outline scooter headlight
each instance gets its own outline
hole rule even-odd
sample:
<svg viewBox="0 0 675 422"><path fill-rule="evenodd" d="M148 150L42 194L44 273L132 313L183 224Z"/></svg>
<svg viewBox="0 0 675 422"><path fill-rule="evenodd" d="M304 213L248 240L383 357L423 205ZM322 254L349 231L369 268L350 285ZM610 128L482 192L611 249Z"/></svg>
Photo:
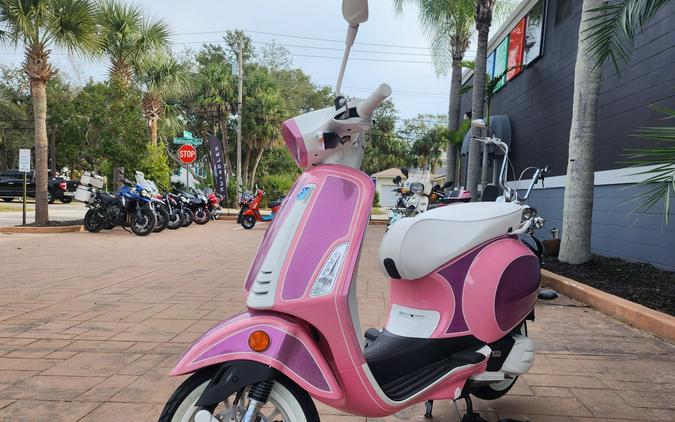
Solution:
<svg viewBox="0 0 675 422"><path fill-rule="evenodd" d="M531 207L527 207L523 209L521 221L525 221L529 220L533 218L537 215L537 210Z"/></svg>
<svg viewBox="0 0 675 422"><path fill-rule="evenodd" d="M311 296L322 296L331 292L338 277L344 257L348 248L348 243L343 243L335 247L321 269L320 273L315 281L311 291Z"/></svg>
<svg viewBox="0 0 675 422"><path fill-rule="evenodd" d="M418 182L411 183L410 188L410 189L414 194L421 195L424 191L424 186L423 184Z"/></svg>
<svg viewBox="0 0 675 422"><path fill-rule="evenodd" d="M140 191L142 196L147 198L151 198L152 195L146 190L144 189Z"/></svg>

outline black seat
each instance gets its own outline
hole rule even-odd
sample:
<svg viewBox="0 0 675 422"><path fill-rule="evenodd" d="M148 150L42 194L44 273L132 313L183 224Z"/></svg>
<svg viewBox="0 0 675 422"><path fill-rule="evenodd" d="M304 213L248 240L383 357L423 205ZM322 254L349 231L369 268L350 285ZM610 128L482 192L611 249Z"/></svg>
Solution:
<svg viewBox="0 0 675 422"><path fill-rule="evenodd" d="M110 202L115 199L115 196L107 192L99 191L98 194L100 198L103 203L107 203Z"/></svg>
<svg viewBox="0 0 675 422"><path fill-rule="evenodd" d="M484 187L481 193L481 202L493 202L497 200L497 199L500 195L499 188L495 185L489 184Z"/></svg>
<svg viewBox="0 0 675 422"><path fill-rule="evenodd" d="M274 200L269 202L269 206L270 208L274 208L282 204L282 200Z"/></svg>

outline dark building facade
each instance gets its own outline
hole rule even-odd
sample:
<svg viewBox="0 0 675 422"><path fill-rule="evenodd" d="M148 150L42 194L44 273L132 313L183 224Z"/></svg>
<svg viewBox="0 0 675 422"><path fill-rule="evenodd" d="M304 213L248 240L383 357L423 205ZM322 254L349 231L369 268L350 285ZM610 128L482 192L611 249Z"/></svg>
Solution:
<svg viewBox="0 0 675 422"><path fill-rule="evenodd" d="M629 63L621 64L619 74L611 63L604 66L598 114L597 138L595 146L595 184L592 249L599 254L652 263L659 267L675 271L675 221L665 225L661 204L646 212L635 213L636 202L628 203L642 187L633 185L642 178L626 165L625 150L650 144L634 136L638 128L670 124L650 105L657 105L675 108L675 2L671 2L653 18L650 24L636 39L636 48ZM532 8L543 7L543 26L541 32L541 54L516 75L512 75L492 97L491 115L508 115L511 122L511 159L517 176L527 166L551 166L551 177L546 182L546 190L533 191L531 202L547 220L548 229L562 227L562 211L569 136L572 114L574 74L582 2L578 0L536 0L524 2L507 23L491 38L488 53L495 50L498 55L504 39L518 39L516 34L519 23L523 26ZM471 91L462 96L462 111L471 110ZM473 83L471 75L465 74L464 85Z"/></svg>

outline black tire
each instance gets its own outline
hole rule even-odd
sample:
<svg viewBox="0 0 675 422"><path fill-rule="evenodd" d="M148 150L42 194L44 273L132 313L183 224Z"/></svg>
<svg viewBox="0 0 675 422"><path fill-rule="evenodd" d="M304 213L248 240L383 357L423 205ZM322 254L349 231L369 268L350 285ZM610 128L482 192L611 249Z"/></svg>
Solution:
<svg viewBox="0 0 675 422"><path fill-rule="evenodd" d="M68 197L64 196L65 197L60 198L60 202L65 203L63 204L68 204L72 202L73 200L73 198L72 197Z"/></svg>
<svg viewBox="0 0 675 422"><path fill-rule="evenodd" d="M138 236L146 236L150 234L154 229L156 225L157 221L155 213L152 209L146 207L142 207L137 210L133 212L130 224L132 232Z"/></svg>
<svg viewBox="0 0 675 422"><path fill-rule="evenodd" d="M247 215L242 217L241 225L246 229L253 229L256 223L256 218L250 215Z"/></svg>
<svg viewBox="0 0 675 422"><path fill-rule="evenodd" d="M183 210L183 220L182 225L183 227L187 227L191 225L194 220L194 213L189 209L187 208Z"/></svg>
<svg viewBox="0 0 675 422"><path fill-rule="evenodd" d="M471 390L471 394L480 399L489 401L498 399L506 395L517 381L518 376L507 379L511 382L505 384L506 380L498 383L484 385L475 389ZM525 321L520 326L516 327L513 331L527 336L527 326Z"/></svg>
<svg viewBox="0 0 675 422"><path fill-rule="evenodd" d="M106 230L111 230L115 228L117 226L111 223L106 222L105 224L104 222L103 229Z"/></svg>
<svg viewBox="0 0 675 422"><path fill-rule="evenodd" d="M155 209L156 219L157 220L154 232L160 232L168 227L169 219L169 212L164 206L160 206Z"/></svg>
<svg viewBox="0 0 675 422"><path fill-rule="evenodd" d="M166 404L159 419L159 422L174 422L173 419L182 404L190 395L190 394L201 386L210 381L215 374L217 367L209 367L195 373L183 382L176 390ZM282 376L273 382L281 384L284 388L290 392L303 412L307 422L321 422L315 405L308 393L286 377ZM217 406L210 406L205 410L213 411ZM224 396L223 400L227 399Z"/></svg>
<svg viewBox="0 0 675 422"><path fill-rule="evenodd" d="M242 205L237 217L237 223L240 224L241 224L243 216L243 213L249 208L248 205Z"/></svg>
<svg viewBox="0 0 675 422"><path fill-rule="evenodd" d="M199 225L203 225L209 222L210 218L210 213L207 209L203 207L199 207L194 213L194 222Z"/></svg>
<svg viewBox="0 0 675 422"><path fill-rule="evenodd" d="M89 209L86 213L84 217L84 226L86 230L92 233L96 233L100 231L104 226L105 222L103 217L98 209Z"/></svg>
<svg viewBox="0 0 675 422"><path fill-rule="evenodd" d="M181 227L182 223L183 215L179 209L175 208L174 208L169 215L169 220L167 228L170 230L175 230Z"/></svg>
<svg viewBox="0 0 675 422"><path fill-rule="evenodd" d="M2 200L6 202L12 202L14 198L12 197L3 197Z"/></svg>
<svg viewBox="0 0 675 422"><path fill-rule="evenodd" d="M48 193L48 202L49 204L53 204L55 202L56 198L49 192Z"/></svg>

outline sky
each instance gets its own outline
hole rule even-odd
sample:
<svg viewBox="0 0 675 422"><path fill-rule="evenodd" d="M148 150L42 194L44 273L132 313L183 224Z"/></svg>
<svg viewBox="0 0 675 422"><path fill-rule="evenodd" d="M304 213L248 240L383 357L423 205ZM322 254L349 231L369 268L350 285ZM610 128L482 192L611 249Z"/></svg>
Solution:
<svg viewBox="0 0 675 422"><path fill-rule="evenodd" d="M173 50L178 53L188 48L197 50L203 42L221 42L225 31L239 29L247 31L257 48L271 42L286 46L291 51L293 64L309 74L315 83L334 87L344 46L347 23L342 18L340 0L155 0L126 0L132 4L141 6L150 17L165 19L172 31ZM417 20L417 9L407 4L402 15L397 15L393 10L391 0L369 0L369 20L361 25L347 68L343 84L343 92L348 96L365 97L382 82L390 84L393 91L393 99L402 118L413 117L420 113L447 114L450 76L437 75L431 62L426 38ZM107 63L103 60L86 59L55 50L52 57L54 64L75 84L84 84L88 79L101 80L107 78ZM22 60L22 51L4 47L0 49L0 63L7 65L19 65Z"/></svg>

